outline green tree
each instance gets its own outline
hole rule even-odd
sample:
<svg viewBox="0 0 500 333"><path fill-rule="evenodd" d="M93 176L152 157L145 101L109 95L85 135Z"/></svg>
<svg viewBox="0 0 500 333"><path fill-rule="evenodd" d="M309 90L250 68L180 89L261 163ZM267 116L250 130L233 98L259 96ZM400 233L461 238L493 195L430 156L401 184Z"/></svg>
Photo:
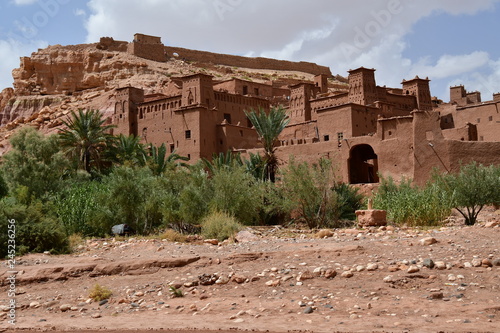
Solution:
<svg viewBox="0 0 500 333"><path fill-rule="evenodd" d="M270 109L269 113L266 113L262 108L257 111L253 110L249 112L244 111L247 117L248 117L258 134L264 147L264 157L266 172L266 179L270 181L274 182L278 166L278 161L275 153L276 147L276 142L279 136L289 122L289 119L285 110L282 106Z"/></svg>
<svg viewBox="0 0 500 333"><path fill-rule="evenodd" d="M108 132L115 126L111 125L105 125L106 121L98 110L87 110L79 109L77 113L71 111L71 119L62 122L67 127L59 131L59 136L60 144L64 149L67 155L76 161L78 168L86 171L90 173L93 167L99 170L103 167L104 158L113 145L114 137Z"/></svg>
<svg viewBox="0 0 500 333"><path fill-rule="evenodd" d="M225 153L221 153L218 154L214 153L211 160L203 158L202 160L203 164L208 171L212 174L223 168L230 168L239 167L243 165L243 161L239 153L235 154L229 150Z"/></svg>
<svg viewBox="0 0 500 333"><path fill-rule="evenodd" d="M140 143L140 137L132 135L128 136L121 134L116 138L116 144L113 150L112 154L115 161L122 165L139 166L144 166L146 163L148 157L144 145Z"/></svg>
<svg viewBox="0 0 500 333"><path fill-rule="evenodd" d="M26 199L29 203L32 197L44 199L47 195L55 193L61 186L63 177L69 165L63 154L59 149L57 137L53 136L44 137L41 133L31 127L23 127L14 134L10 140L13 149L3 156L3 163L1 167L2 173L11 190L14 191L22 187L26 189Z"/></svg>
<svg viewBox="0 0 500 333"><path fill-rule="evenodd" d="M163 174L169 169L174 169L179 166L186 166L188 165L182 161L188 161L189 158L180 155L174 152L168 155L167 154L167 149L164 143L161 146L157 147L151 144L150 144L149 148L150 152L150 156L148 160L148 167L152 170L154 175L158 176Z"/></svg>
<svg viewBox="0 0 500 333"><path fill-rule="evenodd" d="M465 225L475 225L478 215L486 205L500 205L500 167L491 165L487 167L474 162L461 167L459 173L443 174L434 173L434 180L438 185L447 195L451 200L451 206L458 210L465 219Z"/></svg>

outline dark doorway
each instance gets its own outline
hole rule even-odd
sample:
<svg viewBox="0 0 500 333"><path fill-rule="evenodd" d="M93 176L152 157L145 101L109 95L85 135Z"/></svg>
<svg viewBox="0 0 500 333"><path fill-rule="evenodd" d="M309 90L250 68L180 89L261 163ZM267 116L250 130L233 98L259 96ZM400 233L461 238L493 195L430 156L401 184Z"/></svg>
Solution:
<svg viewBox="0 0 500 333"><path fill-rule="evenodd" d="M374 152L373 148L370 145L364 144L354 146L351 150L348 163L349 167L349 181L351 184L370 183L379 183L378 172L378 165L377 156Z"/></svg>

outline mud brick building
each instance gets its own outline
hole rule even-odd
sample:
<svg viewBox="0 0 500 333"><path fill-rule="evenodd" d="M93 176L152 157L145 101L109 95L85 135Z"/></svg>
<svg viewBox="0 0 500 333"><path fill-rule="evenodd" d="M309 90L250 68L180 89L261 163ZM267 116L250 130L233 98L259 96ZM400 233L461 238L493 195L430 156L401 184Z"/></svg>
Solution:
<svg viewBox="0 0 500 333"><path fill-rule="evenodd" d="M276 87L271 83L259 83L238 79L216 82L212 76L201 74L172 78L165 88L165 94L144 95L143 90L132 87L116 88L113 122L117 125L115 133L139 135L144 142L158 145L165 143L171 152L175 151L195 161L201 158L209 158L215 153L230 151L246 154L261 151L259 138L243 111L261 108L265 110L280 104L288 109L290 122L280 136L277 152L279 158L286 163L292 155L299 161L313 162L324 156L336 160L342 180L352 183L375 183L379 181L378 173L396 178L412 178L417 183L424 183L434 168L449 172L457 170L461 163L476 161L486 164L500 164L500 118L499 114L500 94L494 94L492 101L482 102L479 92L468 93L463 86L450 88L450 103L439 104L431 96L428 78L415 78L403 81L400 88L381 87L376 84L375 70L362 67L349 71L347 91L330 90L328 79L331 73L320 66L304 63L306 67L316 74L314 80L285 87ZM137 34L127 51L160 62L170 51L156 38ZM194 56L203 56L195 52Z"/></svg>

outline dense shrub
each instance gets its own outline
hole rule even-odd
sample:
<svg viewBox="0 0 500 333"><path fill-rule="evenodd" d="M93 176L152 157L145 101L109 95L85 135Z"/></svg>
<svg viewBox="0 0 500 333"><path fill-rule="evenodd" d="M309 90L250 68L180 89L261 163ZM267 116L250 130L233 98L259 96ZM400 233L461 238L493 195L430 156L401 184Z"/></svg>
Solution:
<svg viewBox="0 0 500 333"><path fill-rule="evenodd" d="M23 127L14 134L10 140L13 149L3 156L3 162L1 167L2 173L11 191L13 191L23 185L27 190L27 200L36 199L45 199L60 189L64 175L69 164L60 150L58 145L57 136L52 136L44 137L41 133L30 127Z"/></svg>
<svg viewBox="0 0 500 333"><path fill-rule="evenodd" d="M283 174L283 182L284 192L287 200L282 203L305 221L310 228L335 227L338 223L342 213L342 204L339 194L331 188L335 181L335 171L330 160L322 158L317 164L310 165L306 163L297 163L292 159L288 167Z"/></svg>
<svg viewBox="0 0 500 333"><path fill-rule="evenodd" d="M425 186L421 188L412 184L411 180L402 180L400 184L396 184L392 178L382 178L380 186L377 193L374 197L374 208L387 210L388 218L398 224L405 224L411 226L438 226L451 213L450 202L450 197L435 184L430 182Z"/></svg>
<svg viewBox="0 0 500 333"><path fill-rule="evenodd" d="M214 211L202 220L202 229L201 231L203 236L208 239L217 239L220 241L233 237L236 233L242 229L242 226L235 218L224 212Z"/></svg>
<svg viewBox="0 0 500 333"><path fill-rule="evenodd" d="M209 183L212 193L209 203L209 207L213 210L225 212L234 217L242 223L248 225L258 223L259 219L259 210L262 204L262 182L257 181L253 176L246 172L244 167L234 167L232 168L221 168L215 171Z"/></svg>
<svg viewBox="0 0 500 333"><path fill-rule="evenodd" d="M69 250L69 244L68 239L62 228L55 217L51 216L44 206L41 202L34 202L29 205L20 204L14 199L9 197L0 201L0 244L7 244L7 224L9 219L15 220L15 241L17 253L20 255L31 252L40 252L49 251L52 253L67 253ZM7 246L3 246L0 250L0 254L3 258L7 253Z"/></svg>
<svg viewBox="0 0 500 333"><path fill-rule="evenodd" d="M98 192L96 199L99 204L95 212L91 217L94 230L99 230L99 234L109 234L113 225L120 224L127 224L140 234L147 234L155 230L162 224L163 217L161 213L161 206L165 197L163 188L157 177L153 176L150 168L142 168L134 169L126 166L122 166L114 169L110 175L103 178L102 183L103 189Z"/></svg>
<svg viewBox="0 0 500 333"><path fill-rule="evenodd" d="M55 204L58 217L64 228L67 235L75 234L79 234L83 236L101 236L109 232L108 230L102 230L95 224L94 219L95 214L100 208L100 203L98 199L101 194L105 190L105 186L101 183L97 181L84 181L68 182L68 186L58 194L57 199Z"/></svg>

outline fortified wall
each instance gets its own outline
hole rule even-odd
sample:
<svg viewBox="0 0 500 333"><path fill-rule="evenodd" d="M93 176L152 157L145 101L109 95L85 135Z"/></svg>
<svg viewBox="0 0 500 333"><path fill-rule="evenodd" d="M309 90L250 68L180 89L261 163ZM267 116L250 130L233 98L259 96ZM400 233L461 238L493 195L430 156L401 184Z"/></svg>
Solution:
<svg viewBox="0 0 500 333"><path fill-rule="evenodd" d="M330 77L332 74L329 68L325 66L321 66L314 63L306 62L296 62L259 57L246 57L233 55L221 54L204 51L192 50L178 47L166 46L165 49L168 56L171 57L175 54L181 59L206 63L210 63L229 66L257 69L292 71L298 71L308 73L315 75L321 74L325 74Z"/></svg>

